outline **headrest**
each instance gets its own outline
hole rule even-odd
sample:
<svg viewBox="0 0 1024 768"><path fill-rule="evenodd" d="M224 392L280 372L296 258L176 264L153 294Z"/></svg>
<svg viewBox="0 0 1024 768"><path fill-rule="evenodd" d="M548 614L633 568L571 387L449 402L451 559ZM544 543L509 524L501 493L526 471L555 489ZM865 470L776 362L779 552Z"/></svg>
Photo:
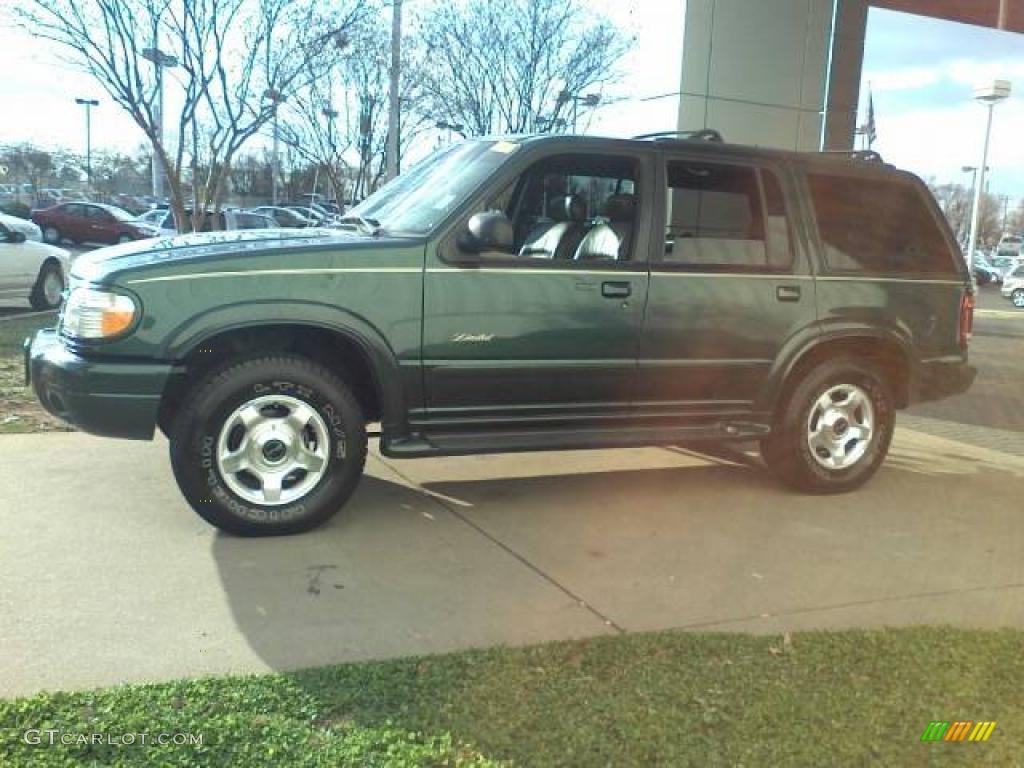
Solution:
<svg viewBox="0 0 1024 768"><path fill-rule="evenodd" d="M586 221L587 215L586 203L579 195L569 195L564 197L558 197L551 200L548 206L548 217L557 222L563 222L570 221L576 223L582 223Z"/></svg>
<svg viewBox="0 0 1024 768"><path fill-rule="evenodd" d="M632 221L635 213L636 199L635 195L631 194L617 194L609 197L604 206L604 210L603 215L613 222L623 222Z"/></svg>

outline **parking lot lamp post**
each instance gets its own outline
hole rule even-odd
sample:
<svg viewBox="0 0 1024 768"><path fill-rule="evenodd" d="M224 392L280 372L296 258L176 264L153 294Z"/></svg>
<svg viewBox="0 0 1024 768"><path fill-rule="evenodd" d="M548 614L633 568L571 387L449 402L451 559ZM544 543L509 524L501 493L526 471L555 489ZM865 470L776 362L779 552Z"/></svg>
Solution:
<svg viewBox="0 0 1024 768"><path fill-rule="evenodd" d="M85 107L86 121L86 160L87 182L90 189L92 188L91 149L91 108L99 105L98 100L90 99L76 98L75 103Z"/></svg>
<svg viewBox="0 0 1024 768"><path fill-rule="evenodd" d="M339 117L339 112L329 106L321 110L327 121L328 169L328 184L332 184L333 175L330 167L333 163L335 154L334 131L334 121ZM337 189L334 190L335 199L337 199Z"/></svg>
<svg viewBox="0 0 1024 768"><path fill-rule="evenodd" d="M578 113L578 108L580 104L591 109L597 107L600 103L601 98L599 93L593 93L585 95L573 94L567 91L562 91L558 98L559 103L573 102L572 111L572 120L573 134L577 133Z"/></svg>
<svg viewBox="0 0 1024 768"><path fill-rule="evenodd" d="M978 167L977 180L974 186L974 192L967 258L968 273L973 273L974 257L977 245L982 193L984 188L994 111L995 106L1008 98L1011 92L1011 83L1001 79L994 82L976 87L974 91L974 98L988 109L986 129L981 162Z"/></svg>
<svg viewBox="0 0 1024 768"><path fill-rule="evenodd" d="M276 206L279 200L280 153L279 124L278 116L279 106L283 98L279 91L271 88L265 91L264 98L271 101L273 106L272 119L273 140L272 161L272 204Z"/></svg>
<svg viewBox="0 0 1024 768"><path fill-rule="evenodd" d="M143 49L142 57L153 63L156 69L157 105L157 114L155 115L156 131L159 142L162 147L164 128L164 98L163 69L177 67L179 63L177 57L163 52L154 43L154 47ZM159 199L163 197L163 179L156 149L156 142L154 142L151 164L152 188L152 196Z"/></svg>

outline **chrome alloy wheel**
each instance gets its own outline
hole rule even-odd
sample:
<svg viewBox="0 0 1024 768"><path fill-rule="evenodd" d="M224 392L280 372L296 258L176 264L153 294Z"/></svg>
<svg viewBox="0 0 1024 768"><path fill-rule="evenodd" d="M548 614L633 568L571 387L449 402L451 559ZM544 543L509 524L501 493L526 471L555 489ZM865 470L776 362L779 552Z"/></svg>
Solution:
<svg viewBox="0 0 1024 768"><path fill-rule="evenodd" d="M828 470L839 470L851 467L861 460L869 448L874 435L875 421L874 407L868 394L862 388L852 385L841 384L830 387L814 404L807 420L807 444L817 463Z"/></svg>
<svg viewBox="0 0 1024 768"><path fill-rule="evenodd" d="M324 420L317 412L302 400L287 395L271 395L254 398L237 408L226 420L220 432L216 450L216 465L225 483L238 496L252 503L267 506L287 505L304 497L318 484L326 471L331 449L330 433Z"/></svg>
<svg viewBox="0 0 1024 768"><path fill-rule="evenodd" d="M1019 289L1012 292L1011 298L1013 305L1018 308L1024 309L1024 289Z"/></svg>

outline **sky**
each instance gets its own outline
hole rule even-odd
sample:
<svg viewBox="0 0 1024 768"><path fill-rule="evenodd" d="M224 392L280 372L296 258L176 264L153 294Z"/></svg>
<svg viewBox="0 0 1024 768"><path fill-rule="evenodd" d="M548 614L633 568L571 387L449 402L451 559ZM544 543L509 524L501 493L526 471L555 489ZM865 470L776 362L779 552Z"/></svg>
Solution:
<svg viewBox="0 0 1024 768"><path fill-rule="evenodd" d="M870 12L862 91L865 104L869 82L874 96L878 141L875 146L888 161L940 182L971 182L961 169L965 165L979 165L985 122L984 109L971 100L972 86L980 80L998 77L1014 81L1015 95L997 109L992 138L990 191L1024 198L1024 36L875 9ZM50 45L9 24L0 25L0 143L30 141L49 148L64 146L81 152L84 147L84 116L74 97L98 98L102 105L93 111L93 144L97 147L132 151L144 142L141 133L91 78L65 64ZM584 0L585 8L607 15L637 42L619 66L621 77L604 91L605 105L579 127L587 132L621 137L676 127L686 0ZM168 113L173 111L173 85L168 81Z"/></svg>

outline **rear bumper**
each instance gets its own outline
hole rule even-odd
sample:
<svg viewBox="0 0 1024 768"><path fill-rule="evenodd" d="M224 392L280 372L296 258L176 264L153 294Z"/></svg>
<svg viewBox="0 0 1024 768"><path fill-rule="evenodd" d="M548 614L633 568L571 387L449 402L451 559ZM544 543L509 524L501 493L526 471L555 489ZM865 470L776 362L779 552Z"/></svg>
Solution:
<svg viewBox="0 0 1024 768"><path fill-rule="evenodd" d="M170 364L142 362L111 362L91 360L76 355L61 342L53 329L38 331L34 337L24 340L26 377L44 408L54 416L84 431L97 435L147 440L153 437L162 394L173 368Z"/></svg>
<svg viewBox="0 0 1024 768"><path fill-rule="evenodd" d="M914 372L910 388L910 403L918 403L939 400L966 392L972 385L977 375L977 369L960 359L953 360L933 361L919 364Z"/></svg>

